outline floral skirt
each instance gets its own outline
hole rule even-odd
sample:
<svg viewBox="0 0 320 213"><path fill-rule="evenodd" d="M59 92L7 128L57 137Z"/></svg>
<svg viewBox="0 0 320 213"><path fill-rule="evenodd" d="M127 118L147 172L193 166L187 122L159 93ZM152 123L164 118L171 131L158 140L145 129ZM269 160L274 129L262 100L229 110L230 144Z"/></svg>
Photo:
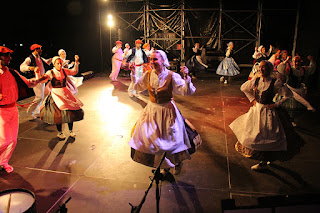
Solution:
<svg viewBox="0 0 320 213"><path fill-rule="evenodd" d="M60 110L55 103L50 93L43 101L43 105L40 110L40 117L45 123L52 124L56 124L69 123L77 121L83 120L84 114L83 110L82 109L76 110Z"/></svg>

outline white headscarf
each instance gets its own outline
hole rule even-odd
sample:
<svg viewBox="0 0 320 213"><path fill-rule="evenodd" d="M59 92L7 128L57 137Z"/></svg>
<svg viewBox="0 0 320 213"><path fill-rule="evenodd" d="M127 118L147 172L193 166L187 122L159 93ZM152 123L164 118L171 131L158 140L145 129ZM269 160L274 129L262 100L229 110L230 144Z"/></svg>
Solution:
<svg viewBox="0 0 320 213"><path fill-rule="evenodd" d="M228 47L234 43L230 41L227 45Z"/></svg>
<svg viewBox="0 0 320 213"><path fill-rule="evenodd" d="M60 49L58 52L59 57L62 52L67 52L63 49Z"/></svg>
<svg viewBox="0 0 320 213"><path fill-rule="evenodd" d="M261 54L261 51L264 46L262 45L258 47L258 50Z"/></svg>
<svg viewBox="0 0 320 213"><path fill-rule="evenodd" d="M160 53L161 56L164 62L163 65L166 67L170 67L170 64L168 60L167 55L163 50L157 50L154 52Z"/></svg>
<svg viewBox="0 0 320 213"><path fill-rule="evenodd" d="M52 59L52 63L54 66L55 61L58 59L60 59L60 56L54 56Z"/></svg>

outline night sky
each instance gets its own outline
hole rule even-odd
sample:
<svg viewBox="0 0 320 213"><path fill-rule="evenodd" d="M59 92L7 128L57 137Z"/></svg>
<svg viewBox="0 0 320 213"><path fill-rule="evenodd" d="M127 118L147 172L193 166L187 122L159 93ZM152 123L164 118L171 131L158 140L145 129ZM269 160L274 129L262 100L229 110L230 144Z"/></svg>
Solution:
<svg viewBox="0 0 320 213"><path fill-rule="evenodd" d="M68 59L73 59L73 54L79 54L81 63L80 71L84 72L88 70L100 71L108 68L110 54L109 45L109 35L104 19L101 27L103 60L101 62L99 20L99 10L102 15L115 8L110 3L106 3L101 0L85 0L25 1L9 0L11 1L1 1L2 18L1 27L0 45L4 44L15 51L11 66L17 69L22 62L30 53L29 48L32 43L40 43L43 47L43 57L49 58L57 54L58 50L62 48L66 50ZM294 34L295 12L289 11L265 11L262 26L262 44L268 45L271 44L282 49L288 49L291 53L293 34ZM306 57L309 53L316 56L319 54L320 41L319 36L319 23L315 22L315 18L318 12L310 0L302 2L300 17L297 47L297 52L301 55ZM257 1L238 1L224 0L224 7L227 9L255 9ZM272 0L264 2L264 9L296 8L296 1L279 1ZM208 1L189 1L186 3L193 2L193 7L208 7ZM128 9L125 3L118 3L117 8L121 6L123 10ZM212 7L216 7L218 1L212 1ZM136 39L136 35L134 35L132 39ZM113 42L117 38L112 38ZM247 58L250 59L251 55Z"/></svg>

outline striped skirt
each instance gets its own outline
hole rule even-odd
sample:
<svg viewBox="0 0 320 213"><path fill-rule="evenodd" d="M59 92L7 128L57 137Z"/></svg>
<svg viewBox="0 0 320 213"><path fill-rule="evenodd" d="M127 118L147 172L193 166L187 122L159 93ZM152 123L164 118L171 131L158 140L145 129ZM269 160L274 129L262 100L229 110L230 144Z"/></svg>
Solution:
<svg viewBox="0 0 320 213"><path fill-rule="evenodd" d="M40 110L40 117L45 123L52 124L56 124L69 123L77 121L83 120L84 114L84 113L82 109L76 110L60 110L55 103L50 93L45 99L44 98L43 104Z"/></svg>

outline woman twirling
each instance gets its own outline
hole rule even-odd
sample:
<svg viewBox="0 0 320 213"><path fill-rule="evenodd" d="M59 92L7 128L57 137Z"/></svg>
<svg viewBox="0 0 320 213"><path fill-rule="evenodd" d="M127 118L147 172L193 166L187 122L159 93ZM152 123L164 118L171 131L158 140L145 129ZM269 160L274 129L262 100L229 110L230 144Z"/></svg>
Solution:
<svg viewBox="0 0 320 213"><path fill-rule="evenodd" d="M191 147L183 118L172 99L173 93L183 95L190 95L194 93L196 89L192 83L186 67L182 67L182 71L184 75L184 79L178 74L170 71L165 67L169 65L165 51L157 50L151 54L150 60L153 69L143 74L141 78L134 84L134 89L138 91L143 91L147 89L149 93L150 101L141 114L137 122L131 139L129 143L132 149L131 158L137 162L152 167L156 167L161 159L162 154L166 152L166 158L162 165L166 174L170 168L175 167L175 174L179 174L181 170L183 160L191 158L188 149Z"/></svg>
<svg viewBox="0 0 320 213"><path fill-rule="evenodd" d="M58 132L57 138L58 137L61 139L67 138L62 131L62 123L68 123L71 138L77 136L73 131L73 122L76 121L82 120L84 114L82 109L83 103L66 87L67 83L67 75L75 75L78 73L79 61L79 56L75 55L75 65L73 69L66 69L62 68L63 63L61 59L57 56L53 57L52 62L55 67L51 70L47 71L38 81L45 81L50 80L51 82L52 88L48 96L44 100L40 110L40 116L43 121L49 124L56 124Z"/></svg>
<svg viewBox="0 0 320 213"><path fill-rule="evenodd" d="M226 56L222 62L219 65L217 69L216 74L221 75L220 80L220 81L225 83L226 85L231 79L231 77L236 75L240 74L239 70L241 69L239 67L232 57L234 44L232 43L234 42L229 42L227 45ZM227 78L228 76L228 80Z"/></svg>

